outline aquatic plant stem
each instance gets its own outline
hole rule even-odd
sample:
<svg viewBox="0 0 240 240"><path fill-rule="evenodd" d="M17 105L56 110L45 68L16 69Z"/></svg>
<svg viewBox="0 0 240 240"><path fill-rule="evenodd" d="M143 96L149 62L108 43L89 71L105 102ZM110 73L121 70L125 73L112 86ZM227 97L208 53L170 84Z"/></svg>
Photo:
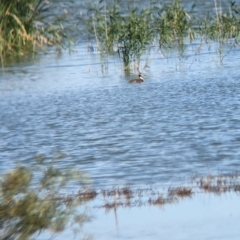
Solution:
<svg viewBox="0 0 240 240"><path fill-rule="evenodd" d="M94 19L94 15L92 16L93 30L94 28L95 37L98 49L100 49L99 42L98 38L95 24Z"/></svg>

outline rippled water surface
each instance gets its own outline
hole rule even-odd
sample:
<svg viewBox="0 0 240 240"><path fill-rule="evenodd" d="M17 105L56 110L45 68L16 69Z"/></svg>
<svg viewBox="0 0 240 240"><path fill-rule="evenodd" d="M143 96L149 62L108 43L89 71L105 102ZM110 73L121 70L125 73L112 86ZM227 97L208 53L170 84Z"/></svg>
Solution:
<svg viewBox="0 0 240 240"><path fill-rule="evenodd" d="M86 51L86 45L82 43L76 53L70 55L66 54L59 58L50 53L33 61L12 66L7 66L0 71L0 169L4 171L11 168L19 161L27 163L34 161L34 155L43 154L50 157L59 152L67 153L67 158L57 160L60 166L75 166L87 172L93 180L94 185L100 187L107 187L117 184L142 185L170 183L178 181L180 177L190 176L194 173L203 174L221 172L230 172L240 169L240 92L239 49L234 50L227 54L220 65L220 56L213 50L205 50L199 55L195 55L195 45L189 46L185 58L166 58L156 51L150 56L149 68L143 69L146 59L142 57L141 68L146 80L144 84L136 85L128 84L129 78L133 77L135 72L130 76L125 76L119 59L113 56L109 58L107 63L101 64L98 52L91 53Z"/></svg>

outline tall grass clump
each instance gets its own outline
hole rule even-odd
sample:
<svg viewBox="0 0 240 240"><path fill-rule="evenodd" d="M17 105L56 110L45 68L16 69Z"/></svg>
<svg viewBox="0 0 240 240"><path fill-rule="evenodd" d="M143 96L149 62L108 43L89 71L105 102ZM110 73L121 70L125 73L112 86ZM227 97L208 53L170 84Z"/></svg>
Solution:
<svg viewBox="0 0 240 240"><path fill-rule="evenodd" d="M191 44L195 39L200 44L199 51L204 41L215 42L221 47L227 42L231 44L232 47L237 45L239 41L240 11L234 1L229 1L229 12L223 13L217 5L218 1L213 0L213 6L215 2L215 11L209 13L209 17L205 18L203 17L199 18L194 13L195 4L193 4L191 9L185 10L180 0L173 0L172 3L164 4L156 0L149 0L149 4L139 5L136 6L133 1L125 2L118 0L109 3L107 0L100 0L87 4L87 16L85 16L85 28L90 42L95 39L98 49L102 55L106 56L115 52L118 53L123 63L125 70L130 71L131 63L138 62L140 58L147 50L151 50L158 41L158 46L162 53L167 52L173 52L170 50L177 50L177 53L180 57L183 56L187 45L187 41Z"/></svg>
<svg viewBox="0 0 240 240"><path fill-rule="evenodd" d="M97 44L98 50L102 53L108 54L113 52L113 50L117 51L119 55L123 62L125 70L129 70L131 62L138 60L142 54L146 51L149 44L153 39L154 35L152 25L153 20L151 12L147 9L140 10L136 8L131 10L127 13L122 13L119 11L120 7L119 8L120 1L116 1L111 5L107 6L105 1L101 1L96 4L90 7L88 13L88 18L86 22L89 40L95 38Z"/></svg>
<svg viewBox="0 0 240 240"><path fill-rule="evenodd" d="M228 42L228 40L230 40L234 39L239 40L240 36L240 9L237 9L235 2L232 2L231 4L228 12L224 13L221 12L216 9L215 14L212 16L208 16L201 24L199 30L199 32L203 38L207 41L215 41L219 42L223 44Z"/></svg>
<svg viewBox="0 0 240 240"><path fill-rule="evenodd" d="M63 47L68 37L68 28L70 25L66 25L67 21L67 17L69 14L66 10L65 6L60 5L56 1L54 4L49 1L43 0L1 0L0 7L0 50L1 64L3 65L4 61L10 58L22 57L27 55L30 53L35 53L37 49L41 48L44 46L56 46L59 48Z"/></svg>
<svg viewBox="0 0 240 240"><path fill-rule="evenodd" d="M42 231L49 231L55 233L59 233L67 228L71 225L79 228L85 222L89 219L85 213L81 213L75 209L82 203L80 199L62 196L61 192L67 185L70 181L78 181L81 185L86 179L82 173L73 169L63 170L54 165L43 162L41 157L42 163L36 163L31 166L19 166L5 174L1 174L0 183L0 239L11 239L22 240L31 239Z"/></svg>
<svg viewBox="0 0 240 240"><path fill-rule="evenodd" d="M183 8L178 0L174 0L171 5L165 5L158 10L158 16L156 16L156 27L158 35L159 43L159 47L162 49L169 49L175 46L179 49L182 54L184 50L185 38L188 37L191 42L195 38L195 34L192 28L192 21L191 17Z"/></svg>
<svg viewBox="0 0 240 240"><path fill-rule="evenodd" d="M212 42L212 41L218 43L217 49L221 57L221 61L224 56L224 47L226 46L230 47L230 50L235 47L239 45L240 35L240 9L236 5L235 1L230 2L229 10L223 13L220 7L219 9L215 0L215 14L207 16L201 23L199 27L199 34L203 40L207 43Z"/></svg>
<svg viewBox="0 0 240 240"><path fill-rule="evenodd" d="M100 1L89 7L87 23L87 28L89 39L96 39L98 49L102 53L112 53L114 46L123 62L124 70L130 70L131 62L138 62L140 58L147 50L151 49L152 44L157 38L161 49L169 49L176 46L183 52L184 48L184 40L187 35L191 41L195 38L195 34L191 27L192 25L192 20L190 16L183 8L178 0L174 0L174 2L170 5L159 6L158 2L154 1L150 2L150 7L146 7L141 9L129 5L127 11L121 12L121 1L114 1L113 5L107 5L105 1Z"/></svg>
<svg viewBox="0 0 240 240"><path fill-rule="evenodd" d="M116 39L118 44L118 51L120 56L123 60L124 66L127 69L130 65L131 61L139 61L142 54L146 51L150 44L153 40L154 36L152 25L152 17L151 13L148 9L142 10L138 13L137 9L135 9L130 12L129 16L124 18L120 25L120 30Z"/></svg>
<svg viewBox="0 0 240 240"><path fill-rule="evenodd" d="M87 17L85 23L86 28L85 29L87 33L87 37L90 42L94 38L97 44L97 49L102 53L113 52L113 44L116 36L119 30L119 23L122 19L121 13L119 12L119 8L118 1L114 1L113 5L108 5L103 1L98 1L100 2L95 2L91 4L86 8L88 8Z"/></svg>

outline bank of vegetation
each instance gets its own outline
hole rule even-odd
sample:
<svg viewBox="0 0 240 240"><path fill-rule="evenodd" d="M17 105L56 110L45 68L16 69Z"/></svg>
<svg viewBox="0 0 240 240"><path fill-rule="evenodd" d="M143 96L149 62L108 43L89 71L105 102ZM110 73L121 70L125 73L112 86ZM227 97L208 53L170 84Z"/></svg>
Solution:
<svg viewBox="0 0 240 240"><path fill-rule="evenodd" d="M137 63L142 55L148 51L153 47L159 48L162 53L168 53L173 49L177 49L180 56L184 54L186 44L196 41L200 44L212 42L217 42L219 47L219 53L223 50L224 46L228 45L232 48L239 46L240 34L240 8L235 1L230 0L228 4L228 8L221 9L221 5L218 5L218 1L213 1L215 8L206 12L206 16L199 18L196 9L194 5L186 10L179 0L172 0L172 4L164 4L164 1L158 0L151 0L147 3L135 5L133 1L124 1L118 0L112 1L102 0L90 1L86 0L78 5L77 1L70 1L66 3L60 0L44 1L46 0L30 0L26 1L20 0L1 0L0 16L0 51L2 66L6 59L34 53L38 50L46 46L54 46L60 49L65 46L69 41L70 37L77 36L74 40L85 39L92 43L103 56L117 53L122 60L125 69L129 70L133 62Z"/></svg>

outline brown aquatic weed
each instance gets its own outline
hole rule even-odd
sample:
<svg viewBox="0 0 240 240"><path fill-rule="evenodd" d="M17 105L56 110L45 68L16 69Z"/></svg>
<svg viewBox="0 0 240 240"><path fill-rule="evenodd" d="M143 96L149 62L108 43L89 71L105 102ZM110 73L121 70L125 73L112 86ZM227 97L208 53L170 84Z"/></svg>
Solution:
<svg viewBox="0 0 240 240"><path fill-rule="evenodd" d="M188 197L192 196L193 192L191 188L183 187L177 187L179 188L175 188L169 189L169 196L175 196L175 195L179 197Z"/></svg>
<svg viewBox="0 0 240 240"><path fill-rule="evenodd" d="M130 188L129 186L125 186L127 187L123 187L121 190L121 193L126 197L124 198L129 199L133 197L133 192Z"/></svg>
<svg viewBox="0 0 240 240"><path fill-rule="evenodd" d="M82 200L83 200L87 201L92 200L97 196L97 192L94 190L89 189L85 189L83 190L79 190L78 195L78 197Z"/></svg>
<svg viewBox="0 0 240 240"><path fill-rule="evenodd" d="M232 187L230 183L231 182L226 181L226 179L219 177L218 178L214 176L208 176L205 180L204 178L200 179L200 184L199 188L202 189L207 192L210 192L214 193L219 194L223 193L227 191L230 191Z"/></svg>
<svg viewBox="0 0 240 240"><path fill-rule="evenodd" d="M164 198L162 197L164 196L159 196L157 199L153 200L150 198L148 201L149 204L152 205L164 205L166 203L166 199Z"/></svg>

